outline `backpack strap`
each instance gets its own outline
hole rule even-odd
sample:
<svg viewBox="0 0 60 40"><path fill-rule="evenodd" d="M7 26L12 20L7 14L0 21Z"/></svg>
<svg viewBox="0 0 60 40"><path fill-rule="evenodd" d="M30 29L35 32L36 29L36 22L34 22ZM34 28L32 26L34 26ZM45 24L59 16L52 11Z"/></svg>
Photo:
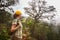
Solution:
<svg viewBox="0 0 60 40"><path fill-rule="evenodd" d="M17 20L17 25L16 26L20 25L19 24L19 20Z"/></svg>

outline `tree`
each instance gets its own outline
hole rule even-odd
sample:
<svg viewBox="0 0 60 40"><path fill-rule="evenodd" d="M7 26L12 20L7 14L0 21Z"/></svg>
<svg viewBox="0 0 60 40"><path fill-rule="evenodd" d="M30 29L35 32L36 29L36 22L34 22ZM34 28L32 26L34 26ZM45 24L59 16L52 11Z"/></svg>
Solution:
<svg viewBox="0 0 60 40"><path fill-rule="evenodd" d="M32 40L60 40L60 30L59 28L57 29L59 32L59 33L56 32L56 28L54 32L54 28L52 31L51 27L55 27L55 25L51 25L48 23L41 21L37 23L36 23L34 19L29 17L29 19L28 17L25 21L23 18L22 24L23 22L23 26L24 28L28 28L28 30L27 30L29 33L29 38L27 39ZM56 26L58 27L60 26ZM25 32L25 29L24 30Z"/></svg>
<svg viewBox="0 0 60 40"><path fill-rule="evenodd" d="M48 6L46 5L46 1L45 0L32 0L32 2L29 2L29 7L26 7L24 8L26 13L31 17L34 19L35 22L34 22L34 26L32 26L32 30L34 31L32 33L34 38L36 38L34 37L35 35L34 35L35 33L34 33L36 30L35 30L37 28L37 25L39 23L40 20L47 18L48 20L50 20L51 23L51 19L53 19L55 15L55 13L54 13L57 10L54 8L54 6ZM41 37L39 38L39 36L37 36L38 40L46 40L46 35L45 35L45 25L39 26L41 28L41 27L44 27L41 29L42 32L41 32ZM50 27L52 26L50 25ZM51 29L51 28L48 28ZM37 23L37 22L39 22ZM40 22L40 23L42 23ZM40 38L42 38L40 39ZM49 26L48 26L49 27Z"/></svg>
<svg viewBox="0 0 60 40"><path fill-rule="evenodd" d="M5 24L9 22L12 18L12 16L9 12L2 10L0 10L0 25L1 23L5 23Z"/></svg>
<svg viewBox="0 0 60 40"><path fill-rule="evenodd" d="M11 14L8 12L3 10L2 12L0 9L0 40L8 40L9 38L8 31L10 30L8 29L10 26L9 22L12 20Z"/></svg>
<svg viewBox="0 0 60 40"><path fill-rule="evenodd" d="M6 12L6 8L9 10L11 11L9 12L13 12L13 9L11 8L9 8L9 6L14 5L19 1L17 0L0 0L0 40L8 40L9 38L8 31L9 31L8 27L10 27L9 21L13 20L12 19L12 17L11 13L10 14L7 10Z"/></svg>
<svg viewBox="0 0 60 40"><path fill-rule="evenodd" d="M13 12L14 12L12 8L8 7L11 6L12 6L20 2L18 1L20 0L0 0L0 10L4 10L3 9L5 10L6 8Z"/></svg>
<svg viewBox="0 0 60 40"><path fill-rule="evenodd" d="M0 0L0 7L6 7L16 4L19 0Z"/></svg>
<svg viewBox="0 0 60 40"><path fill-rule="evenodd" d="M32 0L32 2L29 2L29 7L25 7L25 9L24 7L25 11L28 15L36 20L45 19L45 18L49 19L54 17L55 15L54 11L56 11L54 7L55 6L47 6L46 3L48 3L44 0L43 1L41 0Z"/></svg>

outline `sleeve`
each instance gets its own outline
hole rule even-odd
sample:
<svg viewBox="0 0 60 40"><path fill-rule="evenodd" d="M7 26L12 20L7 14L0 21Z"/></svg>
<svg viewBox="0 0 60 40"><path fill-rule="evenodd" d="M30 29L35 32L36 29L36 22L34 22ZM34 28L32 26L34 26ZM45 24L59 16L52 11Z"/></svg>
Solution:
<svg viewBox="0 0 60 40"><path fill-rule="evenodd" d="M12 22L12 24L17 24L17 19L14 19Z"/></svg>

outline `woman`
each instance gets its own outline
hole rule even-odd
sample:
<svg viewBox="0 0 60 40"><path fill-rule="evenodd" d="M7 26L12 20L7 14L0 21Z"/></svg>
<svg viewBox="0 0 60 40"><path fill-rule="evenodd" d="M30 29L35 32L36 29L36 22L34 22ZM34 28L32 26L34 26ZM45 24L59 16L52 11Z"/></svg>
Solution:
<svg viewBox="0 0 60 40"><path fill-rule="evenodd" d="M20 20L22 12L21 14L21 11L17 10L14 15L13 14L14 19L12 23L11 30L12 35L11 39L14 40L21 40L22 38L22 25Z"/></svg>

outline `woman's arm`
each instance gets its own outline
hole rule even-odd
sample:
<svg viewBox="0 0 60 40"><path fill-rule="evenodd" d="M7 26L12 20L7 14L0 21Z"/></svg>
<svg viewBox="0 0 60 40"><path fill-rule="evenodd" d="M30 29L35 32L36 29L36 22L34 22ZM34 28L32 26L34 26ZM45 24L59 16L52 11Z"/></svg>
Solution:
<svg viewBox="0 0 60 40"><path fill-rule="evenodd" d="M15 25L17 24L12 24L11 28L11 32L17 31L16 30L20 27Z"/></svg>

